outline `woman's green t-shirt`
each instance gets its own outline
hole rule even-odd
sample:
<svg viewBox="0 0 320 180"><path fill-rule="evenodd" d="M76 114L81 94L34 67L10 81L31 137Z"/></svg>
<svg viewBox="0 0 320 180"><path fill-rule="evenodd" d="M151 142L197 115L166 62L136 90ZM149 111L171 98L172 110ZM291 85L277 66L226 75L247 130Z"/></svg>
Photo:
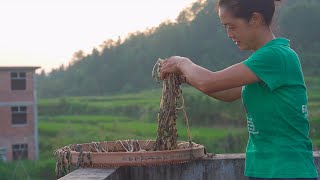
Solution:
<svg viewBox="0 0 320 180"><path fill-rule="evenodd" d="M290 47L289 40L282 38L278 38L269 42L252 54L248 59L243 62L261 81L244 86L242 90L242 98L247 114L247 123L249 134L249 138L246 153L246 159L245 176L261 178L311 178L318 177L317 171L314 162L312 148L312 143L309 137L309 126L307 104L307 96L305 84L299 59L296 53Z"/></svg>

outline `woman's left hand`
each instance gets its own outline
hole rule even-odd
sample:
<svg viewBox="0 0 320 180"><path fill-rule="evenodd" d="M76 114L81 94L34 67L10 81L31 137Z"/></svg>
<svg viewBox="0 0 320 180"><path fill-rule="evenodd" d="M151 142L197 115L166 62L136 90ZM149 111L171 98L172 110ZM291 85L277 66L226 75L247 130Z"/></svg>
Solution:
<svg viewBox="0 0 320 180"><path fill-rule="evenodd" d="M175 56L173 56L160 63L159 68L160 79L165 79L169 74L173 73L178 74L183 76L183 72L181 70L181 66L184 65L188 64L192 64L192 61L189 59L185 57Z"/></svg>

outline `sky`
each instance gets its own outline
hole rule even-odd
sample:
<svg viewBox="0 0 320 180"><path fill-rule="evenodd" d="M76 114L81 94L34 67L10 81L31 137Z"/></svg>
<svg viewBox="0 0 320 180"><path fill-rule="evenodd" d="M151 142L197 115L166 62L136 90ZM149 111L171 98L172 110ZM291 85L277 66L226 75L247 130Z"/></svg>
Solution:
<svg viewBox="0 0 320 180"><path fill-rule="evenodd" d="M40 66L48 73L52 68L56 68L63 64L67 65L76 51L82 50L87 53L90 53L94 47L98 47L106 40L125 36L132 32L141 31L147 28L154 27L167 20L175 20L178 15L183 9L192 4L196 0L0 0L0 66Z"/></svg>

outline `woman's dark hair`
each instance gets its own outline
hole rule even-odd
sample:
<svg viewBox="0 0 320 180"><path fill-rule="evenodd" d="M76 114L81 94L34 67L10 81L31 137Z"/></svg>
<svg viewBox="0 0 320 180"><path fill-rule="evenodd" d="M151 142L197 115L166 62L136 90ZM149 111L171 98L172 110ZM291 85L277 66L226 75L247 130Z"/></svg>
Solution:
<svg viewBox="0 0 320 180"><path fill-rule="evenodd" d="M236 17L243 18L249 21L252 16L254 12L261 14L263 17L265 22L268 26L271 24L272 20L275 10L275 1L281 1L279 0L219 0L218 5L218 7L223 8L225 8L232 13Z"/></svg>

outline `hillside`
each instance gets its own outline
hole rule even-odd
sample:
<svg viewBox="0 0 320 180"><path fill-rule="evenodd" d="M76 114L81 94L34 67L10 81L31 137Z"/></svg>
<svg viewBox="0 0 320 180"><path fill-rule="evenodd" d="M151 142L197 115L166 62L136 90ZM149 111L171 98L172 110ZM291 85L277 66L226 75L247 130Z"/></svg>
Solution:
<svg viewBox="0 0 320 180"><path fill-rule="evenodd" d="M101 45L101 50L93 49L91 54L86 55L81 51L76 52L70 64L66 67L62 66L46 75L44 72L37 76L38 82L38 93L40 97L109 95L117 93L137 92L142 90L151 89L155 86L151 76L151 69L158 58L165 58L174 55L187 56L196 63L211 70L218 70L244 60L251 52L242 52L229 40L220 23L215 8L215 1L209 0L208 1L200 0L190 7L181 12L177 18L177 22L164 22L157 27L140 32L131 33L126 39L110 40L105 40ZM312 0L304 1L290 1L283 1L279 6L274 26L278 36L283 36L291 39L292 46L300 56L302 65L305 75L310 76L320 76L320 54L318 50L320 47L320 39L318 34L318 30L320 26L320 2Z"/></svg>

